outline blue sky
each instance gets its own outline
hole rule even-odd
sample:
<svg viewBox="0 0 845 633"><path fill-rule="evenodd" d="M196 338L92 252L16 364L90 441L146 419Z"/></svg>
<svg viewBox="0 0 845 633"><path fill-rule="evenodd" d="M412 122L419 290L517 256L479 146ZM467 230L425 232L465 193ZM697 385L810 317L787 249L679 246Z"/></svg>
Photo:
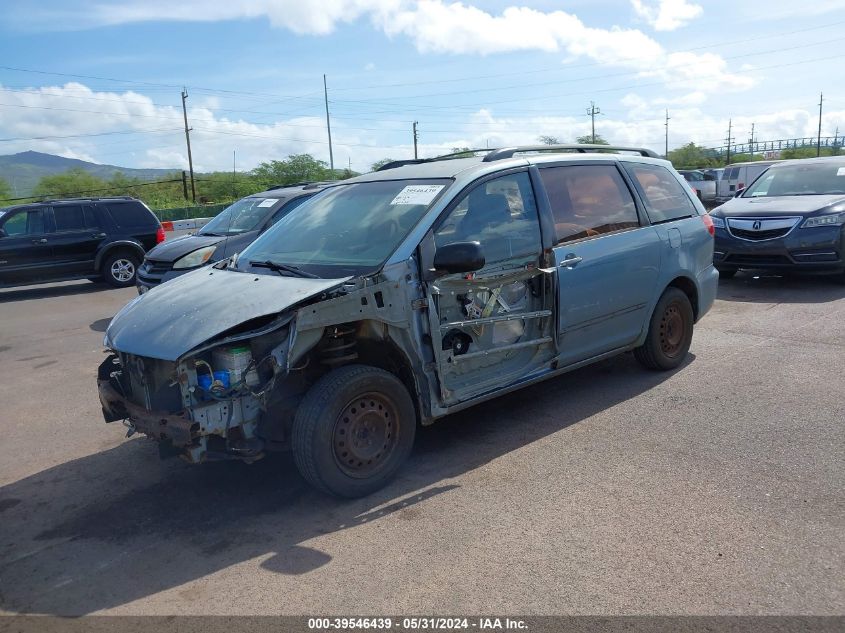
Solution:
<svg viewBox="0 0 845 633"><path fill-rule="evenodd" d="M187 86L195 169L232 169L233 153L239 170L303 151L329 161L321 76L327 75L336 165L365 171L375 159L412 157L411 123L419 121L420 155L431 156L464 146L478 147L533 143L543 134L569 142L590 130L587 108L593 100L602 112L596 119L597 132L613 142L664 149L664 110L669 109L669 148L691 141L710 146L722 145L731 118L735 137L747 140L753 122L757 140L816 135L819 93L826 93L822 134L845 133L845 0L817 0L807 7L790 0L751 1L655 0L496 1L290 0L165 1L161 0L43 0L36 5L20 0L4 0L0 37L0 155L31 149L130 167L184 167L187 163L181 117L180 88Z"/></svg>

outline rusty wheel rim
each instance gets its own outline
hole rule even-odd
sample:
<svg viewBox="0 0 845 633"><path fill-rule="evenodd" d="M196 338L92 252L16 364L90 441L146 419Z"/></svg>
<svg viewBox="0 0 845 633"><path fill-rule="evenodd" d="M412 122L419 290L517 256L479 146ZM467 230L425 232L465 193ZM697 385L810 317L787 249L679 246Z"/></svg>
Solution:
<svg viewBox="0 0 845 633"><path fill-rule="evenodd" d="M662 352L668 357L676 357L681 350L684 339L685 339L686 329L683 317L677 304L669 304L663 314L660 323L660 334L659 338Z"/></svg>
<svg viewBox="0 0 845 633"><path fill-rule="evenodd" d="M396 404L383 393L372 392L358 396L347 404L336 419L333 435L333 451L336 462L343 472L352 477L359 478L370 477L385 465L397 447L399 424Z"/></svg>

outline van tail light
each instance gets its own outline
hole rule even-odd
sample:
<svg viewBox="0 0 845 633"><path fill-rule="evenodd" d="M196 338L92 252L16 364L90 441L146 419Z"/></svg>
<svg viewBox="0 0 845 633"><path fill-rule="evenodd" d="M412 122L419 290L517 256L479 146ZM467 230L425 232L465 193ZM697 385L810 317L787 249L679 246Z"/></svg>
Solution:
<svg viewBox="0 0 845 633"><path fill-rule="evenodd" d="M163 227L159 226L156 233L156 243L159 244L165 241L166 238L165 233Z"/></svg>
<svg viewBox="0 0 845 633"><path fill-rule="evenodd" d="M701 216L704 224L708 231L711 236L715 236L715 228L714 223L712 219L709 214L705 214Z"/></svg>

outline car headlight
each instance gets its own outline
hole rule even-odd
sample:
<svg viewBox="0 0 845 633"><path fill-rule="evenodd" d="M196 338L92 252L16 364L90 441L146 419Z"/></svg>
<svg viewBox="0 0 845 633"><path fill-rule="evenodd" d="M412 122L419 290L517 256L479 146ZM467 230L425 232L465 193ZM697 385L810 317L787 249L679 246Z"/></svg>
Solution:
<svg viewBox="0 0 845 633"><path fill-rule="evenodd" d="M209 246L194 251L184 256L176 261L173 266L174 269L181 269L197 267L206 263L211 257L216 249L216 246Z"/></svg>
<svg viewBox="0 0 845 633"><path fill-rule="evenodd" d="M845 213L836 213L832 214L822 215L806 219L801 226L801 228L806 228L832 226L841 226L845 221Z"/></svg>
<svg viewBox="0 0 845 633"><path fill-rule="evenodd" d="M717 228L725 229L726 227L725 220L721 217L711 215L711 217L714 227Z"/></svg>

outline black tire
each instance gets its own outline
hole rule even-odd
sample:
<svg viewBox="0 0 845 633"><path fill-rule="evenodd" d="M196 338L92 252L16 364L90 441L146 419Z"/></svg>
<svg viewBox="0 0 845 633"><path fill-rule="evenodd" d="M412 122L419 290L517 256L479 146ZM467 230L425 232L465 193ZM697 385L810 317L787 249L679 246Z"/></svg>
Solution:
<svg viewBox="0 0 845 633"><path fill-rule="evenodd" d="M736 269L718 269L720 279L731 279L737 274L738 270Z"/></svg>
<svg viewBox="0 0 845 633"><path fill-rule="evenodd" d="M329 494L350 498L365 496L383 487L393 478L411 452L416 429L416 416L414 404L406 388L398 378L384 370L364 365L350 365L333 370L319 379L305 395L295 414L292 431L292 446L294 462L302 476L314 487Z"/></svg>
<svg viewBox="0 0 845 633"><path fill-rule="evenodd" d="M103 262L101 270L104 281L114 287L123 288L135 285L137 270L139 263L139 259L136 254L123 250L108 254Z"/></svg>
<svg viewBox="0 0 845 633"><path fill-rule="evenodd" d="M635 357L644 366L649 369L666 371L678 367L686 357L692 340L694 317L692 307L686 294L678 288L669 287L664 292L657 304L650 321L648 333L644 344L634 350Z"/></svg>

